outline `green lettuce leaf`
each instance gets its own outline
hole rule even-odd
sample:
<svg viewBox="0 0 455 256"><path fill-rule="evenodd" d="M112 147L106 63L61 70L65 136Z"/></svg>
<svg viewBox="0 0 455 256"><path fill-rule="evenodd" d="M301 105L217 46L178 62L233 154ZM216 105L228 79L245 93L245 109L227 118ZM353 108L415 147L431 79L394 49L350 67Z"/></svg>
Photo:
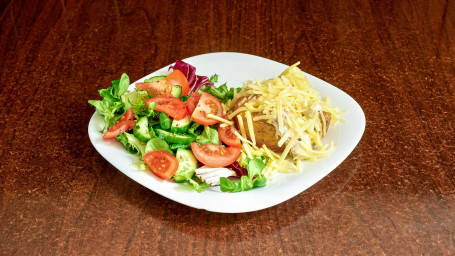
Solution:
<svg viewBox="0 0 455 256"><path fill-rule="evenodd" d="M116 80L112 81L112 86L108 88L99 90L98 91L103 100L89 100L88 103L96 108L97 113L98 113L104 117L104 128L99 132L103 132L118 120L125 112L129 108L125 108L125 103L121 99L122 95L127 92L129 85L129 77L124 73L122 75L120 80Z"/></svg>
<svg viewBox="0 0 455 256"><path fill-rule="evenodd" d="M119 82L118 85L114 85L113 95L115 98L119 98L125 93L128 91L128 88L130 84L130 82L129 78L127 74L123 73Z"/></svg>
<svg viewBox="0 0 455 256"><path fill-rule="evenodd" d="M229 90L226 84L226 82L218 87L213 86L211 85L207 85L202 91L206 92L221 100L222 103L226 103L228 101L226 100L232 99L234 94L234 90L238 90L236 91L239 92L241 91L241 88L235 88L237 89L231 88Z"/></svg>
<svg viewBox="0 0 455 256"><path fill-rule="evenodd" d="M166 141L163 140L157 137L153 137L155 138L151 138L147 143L145 147L145 153L150 151L157 150L161 150L166 151L172 154L174 154L169 147L169 146Z"/></svg>
<svg viewBox="0 0 455 256"><path fill-rule="evenodd" d="M246 167L248 172L248 176L241 176L240 180L232 181L227 178L223 177L220 178L220 187L221 191L226 192L231 192L231 193L244 191L253 189L254 188L264 187L266 185L267 181L266 177L260 172L264 169L266 165L266 161L261 157L255 157L252 159L247 159L247 165Z"/></svg>
<svg viewBox="0 0 455 256"><path fill-rule="evenodd" d="M215 74L213 75L209 78L209 82L216 83L218 82L218 76L219 75Z"/></svg>
<svg viewBox="0 0 455 256"><path fill-rule="evenodd" d="M136 153L142 156L146 151L145 152L146 147L143 143L132 134L128 133L124 132L126 133L120 133L120 135L116 137L117 140L121 142L130 153Z"/></svg>
<svg viewBox="0 0 455 256"><path fill-rule="evenodd" d="M210 126L206 125L205 124L204 129L201 135L197 136L196 140L200 145L207 144L221 145L221 141L220 143L218 132L217 129L211 128Z"/></svg>

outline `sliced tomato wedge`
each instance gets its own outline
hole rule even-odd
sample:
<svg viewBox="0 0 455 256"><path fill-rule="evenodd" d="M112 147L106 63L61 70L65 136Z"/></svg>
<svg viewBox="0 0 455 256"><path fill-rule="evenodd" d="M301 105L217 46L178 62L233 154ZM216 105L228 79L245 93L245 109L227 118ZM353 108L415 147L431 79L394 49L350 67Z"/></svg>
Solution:
<svg viewBox="0 0 455 256"><path fill-rule="evenodd" d="M168 75L165 79L170 85L178 85L182 87L182 92L181 96L185 96L188 95L189 91L189 83L185 75L179 70L174 70L173 72Z"/></svg>
<svg viewBox="0 0 455 256"><path fill-rule="evenodd" d="M119 122L125 121L127 120L132 121L134 116L133 108L132 107L128 109L122 116L118 121Z"/></svg>
<svg viewBox="0 0 455 256"><path fill-rule="evenodd" d="M129 108L115 124L110 127L109 127L108 131L104 134L103 138L105 139L109 139L114 138L120 135L121 132L124 132L133 128L136 123L133 119L134 115L133 110L133 108Z"/></svg>
<svg viewBox="0 0 455 256"><path fill-rule="evenodd" d="M201 97L199 93L197 92L195 92L189 97L186 103L187 108L189 116L190 115L192 115Z"/></svg>
<svg viewBox="0 0 455 256"><path fill-rule="evenodd" d="M220 138L222 142L229 146L236 147L241 147L241 143L239 138L236 136L234 132L236 131L235 127L232 125L228 125L226 126L222 124L220 124L218 130L219 138Z"/></svg>
<svg viewBox="0 0 455 256"><path fill-rule="evenodd" d="M222 117L223 111L223 109L220 100L213 96L205 92L203 92L199 101L193 113L192 112L192 117L197 123L205 125L212 125L217 123L218 121L214 119L210 118L206 118L208 114L212 114L217 116Z"/></svg>
<svg viewBox="0 0 455 256"><path fill-rule="evenodd" d="M145 101L145 105L148 109L148 104L152 102L156 103L154 110L165 113L166 114L177 120L181 120L182 119L187 115L186 106L184 102L177 98L170 96L159 96L161 97L157 97L151 98Z"/></svg>
<svg viewBox="0 0 455 256"><path fill-rule="evenodd" d="M119 122L118 122L111 126L108 130L104 135L103 138L105 139L109 139L114 138L120 135L120 133L125 132L133 128L136 123L135 121L127 120Z"/></svg>
<svg viewBox="0 0 455 256"><path fill-rule="evenodd" d="M171 91L172 93L172 85L165 80L160 80L162 81L150 82L146 82L136 83L136 86L135 84L137 90L145 90L149 92L152 96L172 96Z"/></svg>
<svg viewBox="0 0 455 256"><path fill-rule="evenodd" d="M177 170L179 165L178 161L175 156L166 151L160 150L155 150L145 153L143 156L144 161L152 173L153 173L158 177L162 179L169 179L175 174Z"/></svg>
<svg viewBox="0 0 455 256"><path fill-rule="evenodd" d="M198 143L192 142L191 147L192 151L197 160L209 167L223 167L231 164L237 160L240 154L240 147L226 147L219 145L209 144L199 145Z"/></svg>

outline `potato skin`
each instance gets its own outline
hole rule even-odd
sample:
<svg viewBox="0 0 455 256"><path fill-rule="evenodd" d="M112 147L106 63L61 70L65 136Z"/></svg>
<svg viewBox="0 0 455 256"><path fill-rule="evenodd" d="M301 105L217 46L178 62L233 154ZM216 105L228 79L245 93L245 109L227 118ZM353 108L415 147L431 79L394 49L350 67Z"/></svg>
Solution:
<svg viewBox="0 0 455 256"><path fill-rule="evenodd" d="M327 133L327 131L330 125L331 118L331 114L328 112L324 111L322 112L323 114L323 118L325 119L326 125L325 133Z"/></svg>
<svg viewBox="0 0 455 256"><path fill-rule="evenodd" d="M261 148L264 143L269 149L275 152L282 152L286 146L279 147L278 144L279 139L276 133L276 129L274 125L270 124L263 120L259 120L257 121L253 121L253 125L255 133L256 145ZM244 121L245 130L248 140L252 140L248 130L246 122L246 116L243 111L240 115ZM240 130L238 119L234 116L234 122L237 129ZM252 117L259 115L252 112Z"/></svg>

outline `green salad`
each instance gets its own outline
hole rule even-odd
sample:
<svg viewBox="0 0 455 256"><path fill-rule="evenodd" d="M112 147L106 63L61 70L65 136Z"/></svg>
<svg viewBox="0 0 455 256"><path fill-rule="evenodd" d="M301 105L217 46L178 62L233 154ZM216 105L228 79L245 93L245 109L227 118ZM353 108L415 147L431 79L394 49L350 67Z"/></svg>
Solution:
<svg viewBox="0 0 455 256"><path fill-rule="evenodd" d="M106 89L98 90L102 100L89 100L89 104L95 107L98 114L104 117L103 138L107 140L113 139L122 144L129 153L138 154L138 160L134 165L140 170L149 171L159 178L181 183L189 183L198 193L210 186L220 186L220 190L224 192L239 192L265 186L267 182L265 177L261 172L267 164L267 159L263 156L250 159L241 150L242 142L237 136L233 122L228 119L223 110L223 103L232 98L235 90L240 91L241 89L228 88L225 84L215 87L218 77L215 73L211 78L196 75L194 67L180 60L170 67L173 71L167 75L151 77L143 82L136 82L134 91L128 91L130 84L129 77L124 73L119 80L112 81L112 86Z"/></svg>

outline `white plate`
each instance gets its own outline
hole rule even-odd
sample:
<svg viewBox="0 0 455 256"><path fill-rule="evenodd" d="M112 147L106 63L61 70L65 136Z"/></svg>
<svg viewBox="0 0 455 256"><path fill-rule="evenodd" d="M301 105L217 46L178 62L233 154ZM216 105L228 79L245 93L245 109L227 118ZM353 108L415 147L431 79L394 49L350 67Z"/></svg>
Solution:
<svg viewBox="0 0 455 256"><path fill-rule="evenodd" d="M351 153L362 137L365 127L365 116L357 102L344 92L324 81L305 73L310 83L314 85L314 89L320 92L322 97L329 96L331 104L348 112L342 116L347 122L341 122L329 128L325 141L334 141L335 147L327 157L314 162L305 162L302 172L290 174L277 174L274 180L268 182L266 187L238 193L223 193L216 187L207 189L201 193L193 192L189 186L159 179L149 172L139 172L131 164L138 161L137 155L129 154L116 140L103 140L100 130L103 126L103 119L99 114L95 113L89 122L88 131L91 142L99 153L110 163L126 175L140 184L161 195L175 201L188 206L213 212L232 213L250 212L270 207L283 202L302 192L323 178L333 170ZM270 78L280 73L289 66L265 58L241 53L222 52L199 55L182 60L196 67L196 74L210 76L216 73L219 77L219 84L226 82L229 87L240 87L244 81L257 79L261 80ZM169 65L157 71L152 73L137 81L141 82L147 78L158 75L164 75L168 73ZM131 91L134 87L134 83L129 86Z"/></svg>

